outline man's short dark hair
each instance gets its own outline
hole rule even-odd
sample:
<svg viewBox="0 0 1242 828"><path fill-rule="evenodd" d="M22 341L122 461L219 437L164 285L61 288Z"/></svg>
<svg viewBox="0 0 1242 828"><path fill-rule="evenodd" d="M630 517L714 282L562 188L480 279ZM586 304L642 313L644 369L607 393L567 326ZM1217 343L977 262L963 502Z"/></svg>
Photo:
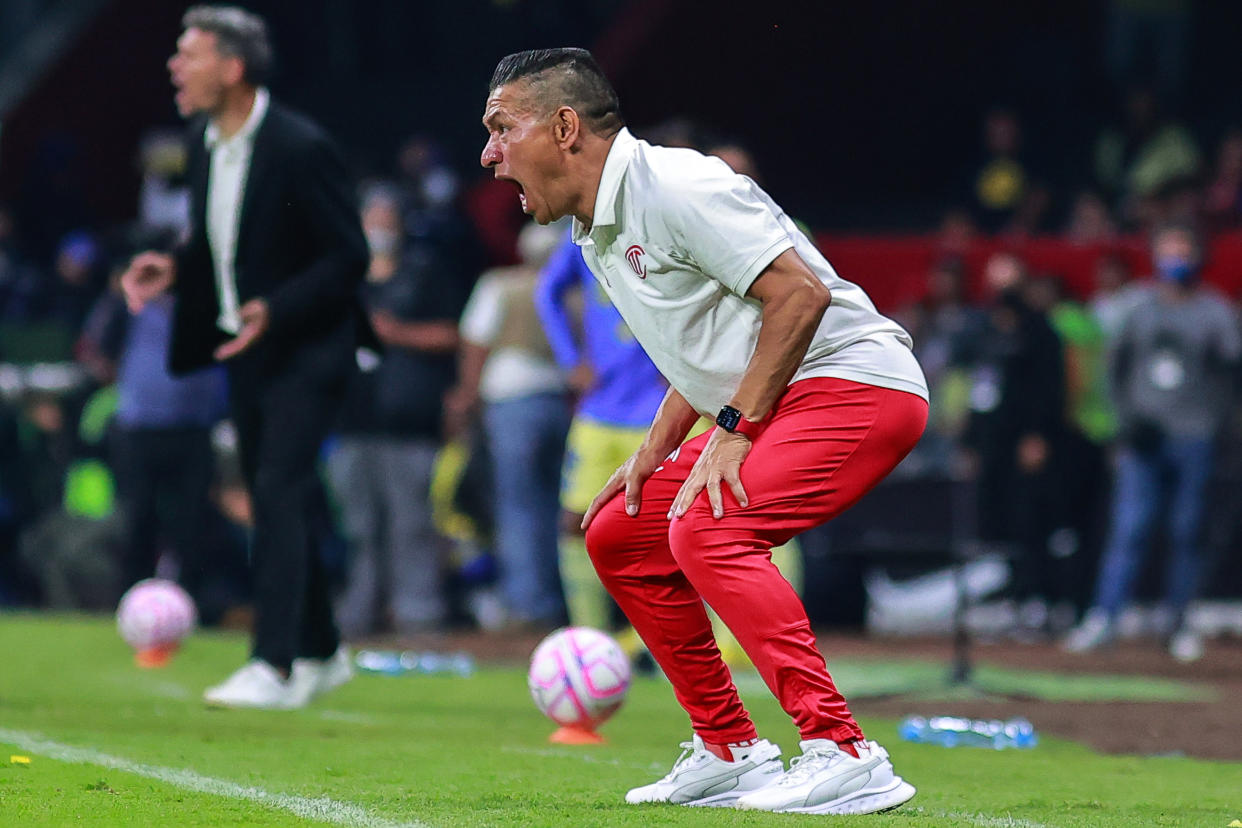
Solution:
<svg viewBox="0 0 1242 828"><path fill-rule="evenodd" d="M548 115L561 105L572 107L591 131L608 138L625 126L616 92L589 51L579 48L558 48L523 51L506 56L497 66L491 80L490 90L520 80L530 85L533 98L543 110L542 115Z"/></svg>
<svg viewBox="0 0 1242 828"><path fill-rule="evenodd" d="M269 78L273 61L272 50L265 22L262 18L239 7L227 6L198 5L190 8L182 18L183 29L194 28L214 34L218 51L222 54L241 59L244 65L244 79L247 84L258 85L265 83Z"/></svg>

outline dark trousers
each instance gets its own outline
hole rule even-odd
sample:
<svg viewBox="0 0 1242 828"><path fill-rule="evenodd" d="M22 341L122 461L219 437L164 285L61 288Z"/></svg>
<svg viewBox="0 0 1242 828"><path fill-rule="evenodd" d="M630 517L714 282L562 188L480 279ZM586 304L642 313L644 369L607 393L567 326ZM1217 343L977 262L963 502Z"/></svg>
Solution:
<svg viewBox="0 0 1242 828"><path fill-rule="evenodd" d="M328 580L320 549L327 518L323 511L326 502L316 464L322 443L334 421L342 391L342 381L292 371L259 379L234 370L231 383L232 411L238 434L242 469L252 497L254 521L250 550L255 612L253 655L280 669L288 669L294 657L325 658L334 653L340 643L332 612Z"/></svg>
<svg viewBox="0 0 1242 828"><path fill-rule="evenodd" d="M214 459L209 429L195 426L160 428L118 426L112 435L111 457L125 518L126 534L121 563L123 587L153 576L161 543L167 543L176 555L180 567L179 582L198 602L201 588L209 564L203 549L210 517L209 491L214 472Z"/></svg>

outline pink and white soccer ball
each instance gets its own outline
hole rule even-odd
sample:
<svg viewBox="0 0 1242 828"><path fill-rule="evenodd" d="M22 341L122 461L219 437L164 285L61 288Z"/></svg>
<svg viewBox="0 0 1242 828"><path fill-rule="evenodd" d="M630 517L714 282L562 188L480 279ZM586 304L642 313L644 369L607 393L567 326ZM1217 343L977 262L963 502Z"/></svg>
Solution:
<svg viewBox="0 0 1242 828"><path fill-rule="evenodd" d="M123 595L117 610L117 624L120 636L137 651L175 647L194 629L196 621L196 609L193 601L186 591L173 581L151 578L136 583Z"/></svg>
<svg viewBox="0 0 1242 828"><path fill-rule="evenodd" d="M561 726L592 729L611 717L621 707L631 682L629 661L615 640L604 633L588 627L567 627L553 632L540 643L532 655L528 677L528 685L535 704L548 717Z"/></svg>

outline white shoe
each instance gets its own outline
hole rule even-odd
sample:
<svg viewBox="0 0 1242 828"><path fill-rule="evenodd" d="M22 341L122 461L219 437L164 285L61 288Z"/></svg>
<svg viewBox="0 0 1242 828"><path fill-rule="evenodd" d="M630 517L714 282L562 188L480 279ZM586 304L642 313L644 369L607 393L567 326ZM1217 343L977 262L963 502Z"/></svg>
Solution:
<svg viewBox="0 0 1242 828"><path fill-rule="evenodd" d="M1182 628L1171 636L1168 647L1170 654L1178 661L1184 663L1190 663L1201 659L1204 654L1204 644L1202 636L1194 631Z"/></svg>
<svg viewBox="0 0 1242 828"><path fill-rule="evenodd" d="M1110 615L1102 609L1091 608L1078 626L1071 630L1063 645L1065 650L1072 653L1086 653L1100 648L1112 642L1116 636L1116 626Z"/></svg>
<svg viewBox="0 0 1242 828"><path fill-rule="evenodd" d="M790 769L769 786L745 795L737 800L736 805L740 809L819 814L863 814L889 810L903 804L916 794L915 788L894 774L887 752L874 741L854 743L859 753L858 759L843 751L832 740L816 739L801 741L803 754L791 761Z"/></svg>
<svg viewBox="0 0 1242 828"><path fill-rule="evenodd" d="M206 690L203 698L207 705L238 708L292 709L304 706L308 700L291 679L284 679L273 666L260 659L253 659L235 672L222 683Z"/></svg>
<svg viewBox="0 0 1242 828"><path fill-rule="evenodd" d="M732 748L734 761L725 761L707 750L701 738L696 734L690 742L680 743L684 751L669 773L657 782L630 790L625 797L628 804L668 803L692 806L731 806L742 794L756 790L778 778L783 769L779 747L766 740L758 740L754 745Z"/></svg>
<svg viewBox="0 0 1242 828"><path fill-rule="evenodd" d="M296 689L294 695L305 698L307 702L346 683L353 678L354 672L350 651L345 645L341 645L332 656L327 659L298 658L293 661L291 669L290 682Z"/></svg>

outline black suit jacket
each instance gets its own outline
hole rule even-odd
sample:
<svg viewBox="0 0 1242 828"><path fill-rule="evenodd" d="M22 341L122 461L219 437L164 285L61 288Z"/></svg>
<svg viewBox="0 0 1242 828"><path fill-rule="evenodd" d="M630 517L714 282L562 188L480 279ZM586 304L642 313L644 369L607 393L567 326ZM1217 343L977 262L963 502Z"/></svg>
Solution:
<svg viewBox="0 0 1242 828"><path fill-rule="evenodd" d="M264 297L270 308L270 327L254 347L232 361L244 376L261 380L285 371L345 371L360 335L368 342L374 338L358 300L358 286L366 271L369 255L350 178L341 157L325 133L312 122L272 101L257 131L241 203L234 269L240 303ZM191 129L188 163L191 191L191 225L189 237L175 253L177 271L175 289L177 298L170 355L170 370L181 374L213 363L213 349L231 336L216 327L219 310L212 255L206 232L207 190L211 159L204 142L205 120Z"/></svg>

